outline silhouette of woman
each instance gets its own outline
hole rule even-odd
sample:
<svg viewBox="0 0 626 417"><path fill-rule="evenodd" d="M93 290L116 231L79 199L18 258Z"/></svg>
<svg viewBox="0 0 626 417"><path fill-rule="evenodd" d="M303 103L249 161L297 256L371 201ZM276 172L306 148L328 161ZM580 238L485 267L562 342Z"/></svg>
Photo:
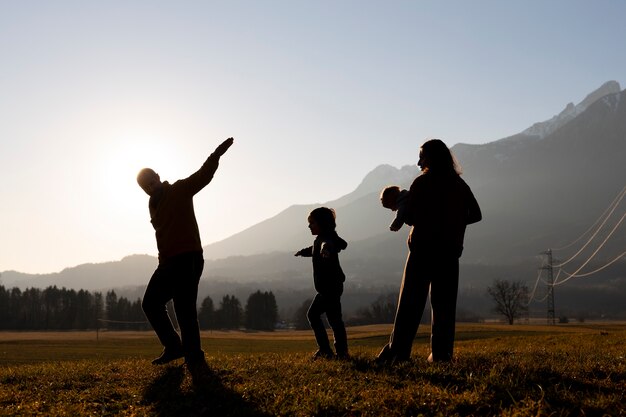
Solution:
<svg viewBox="0 0 626 417"><path fill-rule="evenodd" d="M409 252L405 266L393 329L389 342L379 354L377 360L381 362L409 361L413 341L417 332L429 292L431 296L432 319L431 324L431 354L428 361L451 361L453 353L459 268L459 258L462 253L466 226L482 219L480 208L470 188L460 176L460 170L447 146L439 138L424 142L420 150L418 166L423 170L410 187L407 214L407 223L413 226L408 237Z"/></svg>

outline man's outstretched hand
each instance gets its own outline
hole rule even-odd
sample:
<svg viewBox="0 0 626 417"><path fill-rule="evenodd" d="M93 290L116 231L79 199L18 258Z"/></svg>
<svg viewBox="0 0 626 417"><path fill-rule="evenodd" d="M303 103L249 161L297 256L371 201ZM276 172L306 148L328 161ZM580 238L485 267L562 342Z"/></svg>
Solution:
<svg viewBox="0 0 626 417"><path fill-rule="evenodd" d="M234 142L234 140L232 137L227 139L216 148L214 152L216 155L220 156L224 155L229 148Z"/></svg>

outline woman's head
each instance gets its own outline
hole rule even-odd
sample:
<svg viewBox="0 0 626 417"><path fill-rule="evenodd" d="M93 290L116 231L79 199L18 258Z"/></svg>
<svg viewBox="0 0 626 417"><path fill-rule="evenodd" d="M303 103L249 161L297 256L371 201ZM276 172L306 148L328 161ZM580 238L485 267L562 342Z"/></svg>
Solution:
<svg viewBox="0 0 626 417"><path fill-rule="evenodd" d="M425 172L440 174L453 174L460 175L461 171L460 167L449 149L444 142L438 139L432 139L427 141L421 146L420 150L418 166Z"/></svg>
<svg viewBox="0 0 626 417"><path fill-rule="evenodd" d="M329 208L325 207L320 207L311 211L308 217L309 225L313 234L317 234L321 232L330 232L335 230L336 226L336 221L335 223L336 215L334 209ZM318 233L313 233L315 228Z"/></svg>

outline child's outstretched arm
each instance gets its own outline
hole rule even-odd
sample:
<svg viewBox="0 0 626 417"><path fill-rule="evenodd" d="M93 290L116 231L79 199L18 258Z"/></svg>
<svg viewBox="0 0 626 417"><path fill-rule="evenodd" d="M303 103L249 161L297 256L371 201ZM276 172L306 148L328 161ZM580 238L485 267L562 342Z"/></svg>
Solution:
<svg viewBox="0 0 626 417"><path fill-rule="evenodd" d="M313 246L311 246L300 250L294 254L294 256L311 257L312 257L313 251Z"/></svg>

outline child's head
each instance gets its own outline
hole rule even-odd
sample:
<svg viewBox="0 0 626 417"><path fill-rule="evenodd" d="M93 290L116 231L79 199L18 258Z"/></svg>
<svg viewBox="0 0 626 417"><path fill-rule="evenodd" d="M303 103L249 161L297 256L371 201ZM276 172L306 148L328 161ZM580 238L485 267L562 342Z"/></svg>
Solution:
<svg viewBox="0 0 626 417"><path fill-rule="evenodd" d="M386 186L382 191L380 197L381 202L384 207L393 211L397 210L397 199L400 193L400 188L397 186Z"/></svg>
<svg viewBox="0 0 626 417"><path fill-rule="evenodd" d="M313 235L316 235L320 233L334 231L336 227L336 221L335 223L336 215L334 209L325 207L320 207L311 211L308 217L309 227Z"/></svg>

